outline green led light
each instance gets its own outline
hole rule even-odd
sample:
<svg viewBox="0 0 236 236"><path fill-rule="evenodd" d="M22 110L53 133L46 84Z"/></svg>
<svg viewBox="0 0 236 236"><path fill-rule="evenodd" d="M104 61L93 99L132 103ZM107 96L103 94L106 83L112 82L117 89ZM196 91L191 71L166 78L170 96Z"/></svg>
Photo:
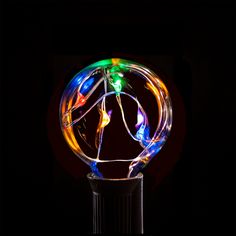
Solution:
<svg viewBox="0 0 236 236"><path fill-rule="evenodd" d="M114 65L116 66L112 66L109 71L110 75L111 79L112 77L112 81L110 81L110 83L113 87L116 92L116 93L120 93L123 88L124 87L126 83L123 77L124 76L122 72L127 71L127 69L123 70L125 69L119 66L121 65Z"/></svg>
<svg viewBox="0 0 236 236"><path fill-rule="evenodd" d="M110 70L111 73L120 72L121 70L122 69L118 66L113 66Z"/></svg>
<svg viewBox="0 0 236 236"><path fill-rule="evenodd" d="M120 93L122 89L122 81L121 80L117 80L112 84L114 88L117 93Z"/></svg>
<svg viewBox="0 0 236 236"><path fill-rule="evenodd" d="M115 73L116 74L111 74L111 76L113 80L113 82L116 82L118 80L122 80L122 78L119 74Z"/></svg>

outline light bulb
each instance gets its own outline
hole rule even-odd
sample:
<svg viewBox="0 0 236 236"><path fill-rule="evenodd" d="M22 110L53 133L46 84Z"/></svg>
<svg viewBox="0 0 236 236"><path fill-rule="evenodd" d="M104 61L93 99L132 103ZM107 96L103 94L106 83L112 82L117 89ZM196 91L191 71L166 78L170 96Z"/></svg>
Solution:
<svg viewBox="0 0 236 236"><path fill-rule="evenodd" d="M158 75L145 66L135 62L117 58L113 58L99 61L88 66L76 74L71 80L65 89L62 96L60 104L59 113L61 128L66 141L76 156L89 165L93 173L97 176L102 177L103 175L98 167L98 163L121 162L129 162L129 168L126 177L134 177L141 171L160 150L166 142L172 126L172 110L170 97L167 88ZM120 112L120 118L129 137L142 148L138 155L127 158L114 158L114 156L104 157L102 153L104 134L112 121L113 115L114 106L118 105ZM141 101L146 99L148 105L150 97L145 97L141 90L149 93L154 99L158 112L158 119L151 113L148 115ZM136 108L136 123L130 125L129 118L125 113L125 108L125 99L131 101ZM96 125L95 134L86 134L87 127ZM94 117L91 124L86 124L86 116L92 112ZM111 98L115 99L115 104L111 102ZM115 132L119 132L120 127L117 127ZM95 118L95 111L98 115L98 119ZM155 127L151 127L151 123L156 124ZM150 122L151 119L155 119L155 122ZM118 142L115 138L113 141Z"/></svg>

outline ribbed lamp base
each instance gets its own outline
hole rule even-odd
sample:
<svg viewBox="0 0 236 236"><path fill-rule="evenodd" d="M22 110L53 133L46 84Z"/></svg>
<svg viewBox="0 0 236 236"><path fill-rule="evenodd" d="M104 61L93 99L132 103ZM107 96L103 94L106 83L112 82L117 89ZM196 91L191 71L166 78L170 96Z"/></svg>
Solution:
<svg viewBox="0 0 236 236"><path fill-rule="evenodd" d="M99 234L102 233L128 233L132 234L136 233L139 234L143 233L143 176L140 172L136 177L128 178L116 179L100 178L95 176L90 172L87 177L91 186L93 194L93 233Z"/></svg>

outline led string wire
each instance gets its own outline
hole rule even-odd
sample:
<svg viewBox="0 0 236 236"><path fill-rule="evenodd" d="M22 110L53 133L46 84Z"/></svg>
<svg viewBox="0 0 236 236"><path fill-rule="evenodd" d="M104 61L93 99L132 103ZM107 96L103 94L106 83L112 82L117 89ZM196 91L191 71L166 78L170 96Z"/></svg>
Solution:
<svg viewBox="0 0 236 236"><path fill-rule="evenodd" d="M116 94L116 92L108 92L110 93L106 93L95 102L83 115L72 122L65 127L72 126L78 122L84 117L88 114L87 113L91 111L94 107L95 106L102 100L102 105L103 103L104 105L104 100L106 96L109 96L113 94ZM124 117L124 113L123 108L121 102L120 95L117 95L117 100L121 110L123 121L128 132L131 137L136 141L140 141L140 140L134 137L130 131L127 124L125 119ZM138 106L142 111L145 117L146 117L146 114L144 110L139 102L136 98L131 95L128 94L124 92L119 92L120 94L124 94L132 98L138 105ZM104 78L100 79L98 83L100 84L102 79ZM154 141L152 140L145 140L149 142ZM104 108L100 109L105 112ZM74 110L78 108L79 108L79 106L74 109ZM148 118L143 119L146 121L147 119ZM96 88L98 87L95 84ZM148 86L151 87L151 85ZM101 106L103 107L105 105ZM82 83L80 86L81 87ZM93 91L95 90L94 88ZM66 114L68 113L67 111ZM145 125L146 127L146 124ZM104 130L104 127L103 128Z"/></svg>
<svg viewBox="0 0 236 236"><path fill-rule="evenodd" d="M87 95L85 96L79 92L81 89L81 88L88 79L90 79L91 75L93 75L95 71L99 70L97 69L95 70L94 70L87 76L86 77L83 82L84 83L80 83L78 88L75 92L77 93L77 98L75 104L70 108L72 109L67 109L69 110L65 112L65 115L70 112L72 112L81 106L83 106L88 99L101 83L103 81L103 77L95 84L93 88L89 91ZM76 94L74 93L72 97ZM80 100L83 99L82 101Z"/></svg>
<svg viewBox="0 0 236 236"><path fill-rule="evenodd" d="M123 108L120 94L116 96L117 101L120 108L123 122L128 133L132 138L132 139L136 141L140 141L141 140L137 138L133 135L132 134L128 126L126 121L124 112ZM146 114L143 109L141 105L137 99L131 95L130 95L136 102L138 105L138 107L142 109L145 115L146 118ZM147 120L147 118L144 119ZM146 127L146 124L145 125Z"/></svg>
<svg viewBox="0 0 236 236"><path fill-rule="evenodd" d="M112 92L109 92L103 95L92 105L91 106L85 113L78 118L73 121L70 121L72 122L66 125L65 124L65 128L71 127L77 123L89 113L94 107L106 97L112 95L116 94L116 92L114 91L110 91ZM121 92L119 93L127 96L128 96L134 100L137 104L140 110L144 110L143 109L141 105L137 99L133 96L125 92ZM134 140L139 141L139 139L135 138L129 130L129 128L128 127L127 130L130 135ZM123 107L121 107L122 113L123 114L124 114ZM127 128L128 126L126 122L124 118L124 123L126 124Z"/></svg>
<svg viewBox="0 0 236 236"><path fill-rule="evenodd" d="M168 91L163 82L159 78L155 76L151 77L150 75L150 71L144 68L135 66L132 68L136 70L141 74L149 81L146 84L147 88L153 93L156 99L158 105L159 113L159 119L157 127L152 138L153 139L145 140L147 144L143 151L130 163L128 177L136 175L138 171L150 161L151 157L155 156L159 151L168 137L169 132L171 128L172 120L172 114L171 103L169 97ZM159 89L158 91L157 86Z"/></svg>
<svg viewBox="0 0 236 236"><path fill-rule="evenodd" d="M69 126L71 127L81 120L84 117L102 100L103 101L106 96L109 96L113 94L116 94L116 92L110 92L105 94L96 101L84 114L69 124L66 125L67 129ZM130 136L136 141L140 141L140 140L134 137L130 131L127 124L125 119L124 117L124 113L123 108L121 102L120 95L117 96L118 100L118 103L120 107L124 123L127 130ZM120 92L120 94L124 94L132 98L137 104L140 110L142 110L145 115L146 117L146 115L141 105L137 99L131 95L124 92ZM103 128L99 130L102 130L103 132L104 127L101 127ZM153 140L147 140L146 141L150 142ZM102 110L103 111L105 111L103 107ZM144 120L146 120L145 118ZM146 124L145 125L146 127Z"/></svg>
<svg viewBox="0 0 236 236"><path fill-rule="evenodd" d="M96 159L99 160L103 138L104 128L110 121L111 114L106 115L106 106L105 102L106 98L105 96L102 100L101 109L98 111L101 113L100 116L100 121L98 125L97 132L95 140L95 145L98 150ZM103 68L103 76L105 77L104 82L104 91L106 95L107 93L107 82L105 70ZM104 123L104 116L106 116L106 120ZM98 141L98 145L97 143Z"/></svg>
<svg viewBox="0 0 236 236"><path fill-rule="evenodd" d="M62 120L67 122L61 123L63 129L63 133L68 143L71 147L74 153L89 165L92 166L98 162L123 161L131 161L128 176L133 176L142 166L147 164L150 160L161 148L166 140L171 127L172 119L172 114L171 105L167 89L161 80L154 73L142 66L131 63L121 60L117 60L109 67L108 74L103 67L103 75L93 86L94 79L91 79L91 76L101 71L102 67L99 67L89 72L82 82L80 81L78 89L74 90L68 100L64 99L67 94L62 98L61 107ZM112 111L106 111L106 97L111 95L116 95L116 99L120 109L123 122L126 130L133 140L138 141L144 149L136 158L125 160L121 159L109 160L99 160L103 140L104 128L109 124ZM120 67L125 68L131 72L135 72L141 74L146 80L146 88L152 92L156 99L159 111L159 117L157 127L152 138L150 138L150 129L146 113L137 98L125 92L121 91L124 86L123 75L120 71ZM98 105L100 116L99 124L98 124L95 142L96 149L98 149L96 158L89 157L83 152L75 139L73 129L72 127L89 113L96 105ZM120 95L126 95L135 101L138 106L137 119L137 123L135 126L137 130L136 135L132 134L127 124ZM72 121L71 112L84 105L91 95L103 81L104 83L104 94L82 115L78 118ZM111 85L115 91L107 92L107 82ZM77 93L77 99L74 105L72 107L72 102L76 91ZM81 89L86 87L88 94L84 94L80 93ZM127 86L131 87L129 84Z"/></svg>

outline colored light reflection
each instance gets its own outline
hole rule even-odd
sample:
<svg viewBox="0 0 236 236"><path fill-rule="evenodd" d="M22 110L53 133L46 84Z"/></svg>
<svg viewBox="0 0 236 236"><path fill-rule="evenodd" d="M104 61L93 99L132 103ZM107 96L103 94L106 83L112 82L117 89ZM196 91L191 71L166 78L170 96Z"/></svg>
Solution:
<svg viewBox="0 0 236 236"><path fill-rule="evenodd" d="M88 80L84 82L80 90L81 93L84 94L88 93L88 92L91 88L94 82L94 78L89 78Z"/></svg>

